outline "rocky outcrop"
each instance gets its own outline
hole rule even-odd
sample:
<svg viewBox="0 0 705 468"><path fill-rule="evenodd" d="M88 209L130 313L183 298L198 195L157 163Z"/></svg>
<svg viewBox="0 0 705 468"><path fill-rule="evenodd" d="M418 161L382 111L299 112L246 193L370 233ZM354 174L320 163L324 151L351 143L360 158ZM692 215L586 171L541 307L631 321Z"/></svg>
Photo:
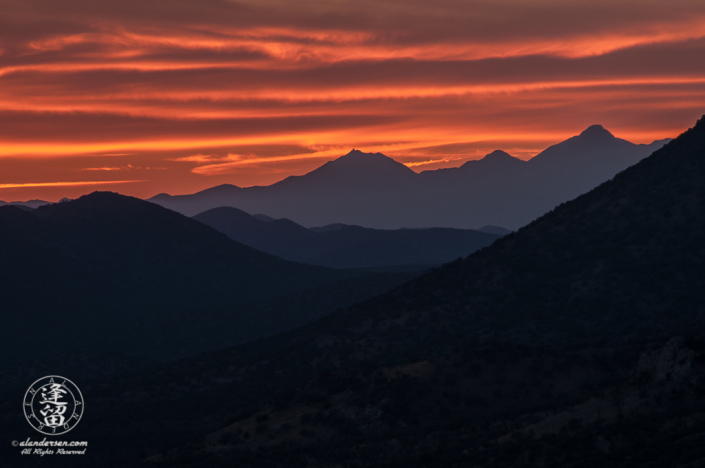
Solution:
<svg viewBox="0 0 705 468"><path fill-rule="evenodd" d="M583 425L598 422L611 422L620 417L639 413L648 414L660 410L663 395L670 395L674 389L689 389L701 396L703 391L698 386L700 382L698 376L702 374L702 368L695 363L696 352L688 346L685 337L673 337L664 346L653 351L641 353L636 370L636 377L622 385L608 389L602 398L593 398L569 409L547 417L540 422L530 425L518 432L537 438L549 433L557 433L563 428L573 424ZM507 442L512 436L508 434L497 439L498 442Z"/></svg>
<svg viewBox="0 0 705 468"><path fill-rule="evenodd" d="M637 366L637 376L646 376L652 381L670 380L676 382L685 380L690 377L695 352L691 349L687 349L684 337L675 337L668 341L663 348L647 353L642 354Z"/></svg>

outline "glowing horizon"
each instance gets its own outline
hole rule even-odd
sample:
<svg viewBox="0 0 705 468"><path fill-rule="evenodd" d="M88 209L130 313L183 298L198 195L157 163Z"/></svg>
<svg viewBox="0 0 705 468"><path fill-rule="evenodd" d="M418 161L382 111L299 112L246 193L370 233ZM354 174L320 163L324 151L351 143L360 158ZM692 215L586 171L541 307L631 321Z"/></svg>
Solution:
<svg viewBox="0 0 705 468"><path fill-rule="evenodd" d="M418 171L459 165L500 148L524 160L596 123L620 137L640 144L678 135L705 112L705 20L705 5L698 1L681 0L667 4L642 0L605 1L511 0L473 3L445 0L431 4L414 0L346 3L307 1L295 5L277 0L255 2L164 0L149 3L127 0L119 5L104 1L70 0L63 3L2 0L0 53L0 198L56 200L80 195L93 186L120 184L120 192L145 198L161 192L190 193L223 183L245 186L270 184L291 175L303 174L354 149L383 153Z"/></svg>

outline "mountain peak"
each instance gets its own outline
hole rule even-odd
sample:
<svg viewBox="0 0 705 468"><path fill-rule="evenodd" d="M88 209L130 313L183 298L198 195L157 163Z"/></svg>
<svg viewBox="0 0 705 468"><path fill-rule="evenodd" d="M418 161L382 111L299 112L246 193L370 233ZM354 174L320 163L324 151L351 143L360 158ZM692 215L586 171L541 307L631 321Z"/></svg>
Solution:
<svg viewBox="0 0 705 468"><path fill-rule="evenodd" d="M616 138L612 134L601 125L595 124L597 125L592 125L582 132L578 135L582 137L595 138Z"/></svg>
<svg viewBox="0 0 705 468"><path fill-rule="evenodd" d="M481 159L484 160L502 160L515 159L515 158L506 152L501 150L495 150L490 153L486 155Z"/></svg>
<svg viewBox="0 0 705 468"><path fill-rule="evenodd" d="M349 153L337 159L358 159L362 158L369 159L391 159L379 152L375 153L367 153L356 149L352 149Z"/></svg>
<svg viewBox="0 0 705 468"><path fill-rule="evenodd" d="M402 164L387 156L381 153L368 153L354 149L347 154L325 164L313 172L323 169L330 170L334 168L343 169L347 171L366 171L370 170L381 171L400 171L404 173L413 171Z"/></svg>
<svg viewBox="0 0 705 468"><path fill-rule="evenodd" d="M480 159L476 160L470 160L461 165L460 168L472 168L472 170L481 167L497 167L495 166L503 167L508 164L523 163L523 161L501 150L495 150Z"/></svg>
<svg viewBox="0 0 705 468"><path fill-rule="evenodd" d="M401 180L406 181L417 175L413 170L389 157L381 153L367 153L354 149L348 153L336 159L329 161L303 176L291 176L271 186L280 189L293 186L308 186L307 190L340 190L341 186L351 187L363 185L369 188L370 184L388 188L390 183Z"/></svg>

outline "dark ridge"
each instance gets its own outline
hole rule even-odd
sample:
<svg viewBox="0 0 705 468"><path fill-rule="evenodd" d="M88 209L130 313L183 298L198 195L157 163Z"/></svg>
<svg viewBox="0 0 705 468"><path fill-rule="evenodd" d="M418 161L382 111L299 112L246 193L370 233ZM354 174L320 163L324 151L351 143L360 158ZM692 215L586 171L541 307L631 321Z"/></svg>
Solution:
<svg viewBox="0 0 705 468"><path fill-rule="evenodd" d="M146 201L109 192L95 192L72 201L42 206L30 212L15 206L0 206L0 282L3 286L3 309L7 327L2 327L2 350L5 355L21 352L23 340L37 340L37 344L24 353L39 353L52 347L51 335L61 334L65 351L93 349L165 355L179 348L193 349L192 345L178 344L179 337L189 332L188 326L175 334L164 334L160 321L169 320L170 311L181 310L179 319L183 324L198 320L199 311L183 312L185 308L235 306L249 302L280 297L354 277L360 274L288 262L236 242L208 226ZM26 316L32 316L32 328L21 325ZM146 340L145 332L151 332L153 337Z"/></svg>
<svg viewBox="0 0 705 468"><path fill-rule="evenodd" d="M261 251L293 261L336 268L350 268L361 269L412 266L419 271L419 266L436 266L471 253L479 248L487 246L500 236L491 233L468 230L434 228L424 229L375 230L356 226L337 224L308 229L287 219L279 219L266 222L235 208L221 207L204 212L193 218L227 235L232 239Z"/></svg>
<svg viewBox="0 0 705 468"><path fill-rule="evenodd" d="M133 436L129 445L134 460L145 460L145 449L167 465L212 466L253 466L315 463L321 466L467 466L470 460L494 467L523 466L534 460L544 466L562 466L569 462L624 468L653 460L652 466L693 465L703 458L705 345L701 332L705 319L705 144L705 118L659 151L588 193L558 207L523 228L464 258L436 269L392 291L292 331L241 346L122 376L91 383L95 414L84 426L106 458L115 444L100 428L107 426ZM134 435L135 421L137 415L142 433ZM669 339L684 332L686 339Z"/></svg>

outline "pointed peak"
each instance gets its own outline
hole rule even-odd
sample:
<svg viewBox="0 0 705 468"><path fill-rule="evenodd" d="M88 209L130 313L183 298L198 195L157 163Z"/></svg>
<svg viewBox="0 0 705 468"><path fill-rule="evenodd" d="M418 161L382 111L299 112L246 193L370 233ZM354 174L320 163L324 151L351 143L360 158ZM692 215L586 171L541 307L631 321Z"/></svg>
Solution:
<svg viewBox="0 0 705 468"><path fill-rule="evenodd" d="M460 166L462 168L473 168L486 166L488 167L505 166L509 164L524 163L521 159L517 158L502 150L495 150L480 159L473 160L469 160Z"/></svg>
<svg viewBox="0 0 705 468"><path fill-rule="evenodd" d="M379 152L375 153L367 153L356 149L352 149L350 152L343 156L342 157L342 158L346 158L351 157L349 158L366 157L364 156L371 157L369 156L376 157L381 157L388 158L388 157Z"/></svg>
<svg viewBox="0 0 705 468"><path fill-rule="evenodd" d="M515 158L506 152L501 150L495 150L490 153L486 155L481 159L486 160L490 160L509 159L507 158L515 159Z"/></svg>
<svg viewBox="0 0 705 468"><path fill-rule="evenodd" d="M231 184L223 184L208 188L197 193L201 194L218 195L226 195L234 192L238 192L243 189L238 186Z"/></svg>
<svg viewBox="0 0 705 468"><path fill-rule="evenodd" d="M578 135L582 137L595 138L603 138L607 137L612 138L616 138L612 134L601 125L592 125Z"/></svg>
<svg viewBox="0 0 705 468"><path fill-rule="evenodd" d="M391 158L381 153L368 153L354 149L348 153L334 160L328 162L327 165L332 165L341 167L375 164L388 164L392 163L399 164Z"/></svg>
<svg viewBox="0 0 705 468"><path fill-rule="evenodd" d="M389 157L381 153L368 153L353 149L347 154L336 159L327 162L313 171L301 177L320 177L324 174L329 177L336 173L336 177L341 176L347 177L351 174L357 174L357 177L367 177L373 174L394 174L417 175L411 169Z"/></svg>

